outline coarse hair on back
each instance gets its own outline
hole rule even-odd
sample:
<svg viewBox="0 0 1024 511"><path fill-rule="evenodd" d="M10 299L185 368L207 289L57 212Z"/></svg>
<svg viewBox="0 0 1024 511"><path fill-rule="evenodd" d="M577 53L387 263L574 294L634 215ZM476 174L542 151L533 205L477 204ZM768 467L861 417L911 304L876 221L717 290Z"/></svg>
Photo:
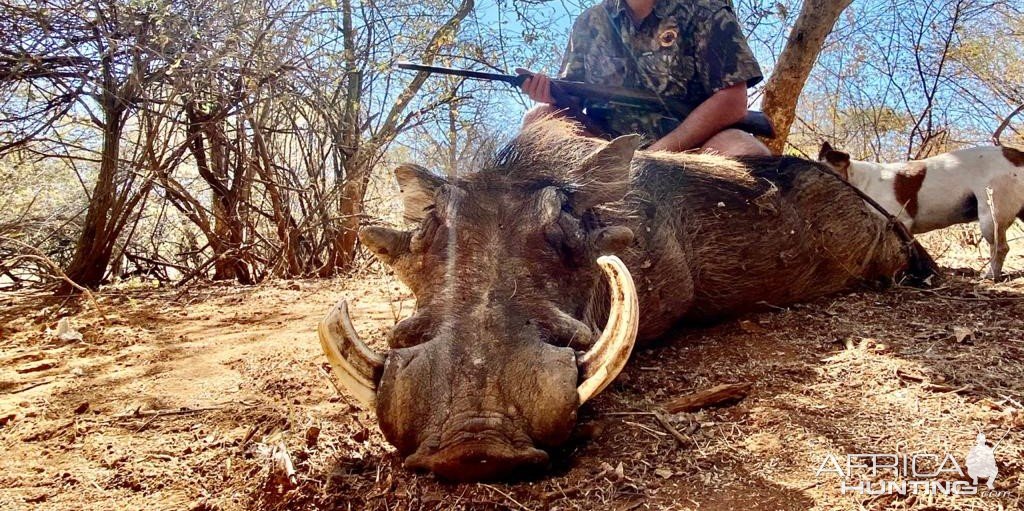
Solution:
<svg viewBox="0 0 1024 511"><path fill-rule="evenodd" d="M577 172L585 158L596 150L607 145L606 141L586 135L579 124L560 116L547 116L527 125L492 158L484 168L483 173L498 174L518 180L557 183L573 188L587 186L587 177ZM715 154L695 153L678 153L663 151L640 151L636 157L639 166L666 166L695 171L715 177L745 182L753 179L746 164L739 160Z"/></svg>
<svg viewBox="0 0 1024 511"><path fill-rule="evenodd" d="M498 174L525 181L547 181L571 186L582 184L573 182L572 171L580 166L585 157L606 143L602 140L584 135L579 125L564 118L556 116L549 116L528 124L495 154L485 167L484 172Z"/></svg>

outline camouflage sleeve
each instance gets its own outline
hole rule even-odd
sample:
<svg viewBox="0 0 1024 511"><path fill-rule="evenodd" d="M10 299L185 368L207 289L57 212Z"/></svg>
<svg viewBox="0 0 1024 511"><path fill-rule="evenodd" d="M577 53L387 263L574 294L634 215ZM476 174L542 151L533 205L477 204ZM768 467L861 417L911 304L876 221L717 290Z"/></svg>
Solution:
<svg viewBox="0 0 1024 511"><path fill-rule="evenodd" d="M569 41L562 62L559 77L566 80L577 81L585 81L585 57L590 37L588 28L588 23L585 19L588 15L590 11L584 11L575 21L570 34Z"/></svg>
<svg viewBox="0 0 1024 511"><path fill-rule="evenodd" d="M700 80L708 96L724 88L745 82L747 87L752 87L763 79L761 70L747 43L729 1L711 2L712 8L704 19L697 22L695 40L697 45L696 58Z"/></svg>

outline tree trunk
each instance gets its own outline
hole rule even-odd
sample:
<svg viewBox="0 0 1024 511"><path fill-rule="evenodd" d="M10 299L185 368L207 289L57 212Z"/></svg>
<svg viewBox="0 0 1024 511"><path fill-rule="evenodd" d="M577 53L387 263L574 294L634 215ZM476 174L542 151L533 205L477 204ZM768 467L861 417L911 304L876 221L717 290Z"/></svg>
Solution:
<svg viewBox="0 0 1024 511"><path fill-rule="evenodd" d="M76 243L74 254L65 274L73 281L84 287L95 288L101 283L111 258L117 233L115 227L117 223L111 212L115 203L117 167L120 154L120 142L122 126L121 111L108 102L106 120L103 129L104 136L101 154L100 170L90 201L82 232ZM73 287L66 283L57 289L60 294L76 292Z"/></svg>
<svg viewBox="0 0 1024 511"><path fill-rule="evenodd" d="M185 108L187 119L186 132L192 139L189 150L195 161L198 174L211 188L212 231L205 232L216 259L213 264L214 271L213 280L235 280L242 284L253 284L255 279L245 259L244 246L247 232L247 223L241 210L248 199L251 184L250 167L239 154L241 148L233 152L229 146L227 122L219 115L224 107L220 104L213 114L204 113L193 103L188 103ZM234 153L234 166L230 159ZM234 167L234 174L228 171Z"/></svg>
<svg viewBox="0 0 1024 511"><path fill-rule="evenodd" d="M796 108L800 94L823 46L826 37L832 30L843 10L851 4L852 0L806 0L795 23L785 47L777 62L774 70L764 89L764 97L761 110L773 121L778 135L775 139L765 141L769 148L776 154L782 153L795 117Z"/></svg>

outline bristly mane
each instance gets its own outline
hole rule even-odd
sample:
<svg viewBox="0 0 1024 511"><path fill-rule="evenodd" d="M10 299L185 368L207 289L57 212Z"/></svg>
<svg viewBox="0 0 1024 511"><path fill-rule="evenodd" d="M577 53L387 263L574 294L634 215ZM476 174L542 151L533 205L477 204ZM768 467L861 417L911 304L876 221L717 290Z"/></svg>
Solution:
<svg viewBox="0 0 1024 511"><path fill-rule="evenodd" d="M581 133L577 124L561 118L549 117L531 123L523 128L518 134L495 154L481 172L500 175L524 181L556 182L568 185L579 184L570 182L569 171L577 167L582 159L605 143L601 140L585 136Z"/></svg>
<svg viewBox="0 0 1024 511"><path fill-rule="evenodd" d="M501 149L495 155L478 174L498 175L518 181L556 183L571 187L582 187L588 183L579 182L581 176L573 172L587 155L606 144L603 140L585 136L578 124L559 117L548 117L529 124ZM669 165L682 169L742 182L750 182L753 178L744 162L722 156L699 153L679 153L642 151L637 154L638 161L642 163Z"/></svg>

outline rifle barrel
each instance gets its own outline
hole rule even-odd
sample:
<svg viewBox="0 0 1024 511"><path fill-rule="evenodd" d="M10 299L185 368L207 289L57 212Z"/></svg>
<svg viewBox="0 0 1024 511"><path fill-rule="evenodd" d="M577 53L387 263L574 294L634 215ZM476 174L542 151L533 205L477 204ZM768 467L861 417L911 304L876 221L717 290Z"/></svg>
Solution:
<svg viewBox="0 0 1024 511"><path fill-rule="evenodd" d="M400 62L395 65L398 69L417 71L485 80L499 81L516 86L521 86L526 77L525 75L510 75L477 71L456 69L438 66L434 66L404 62Z"/></svg>

